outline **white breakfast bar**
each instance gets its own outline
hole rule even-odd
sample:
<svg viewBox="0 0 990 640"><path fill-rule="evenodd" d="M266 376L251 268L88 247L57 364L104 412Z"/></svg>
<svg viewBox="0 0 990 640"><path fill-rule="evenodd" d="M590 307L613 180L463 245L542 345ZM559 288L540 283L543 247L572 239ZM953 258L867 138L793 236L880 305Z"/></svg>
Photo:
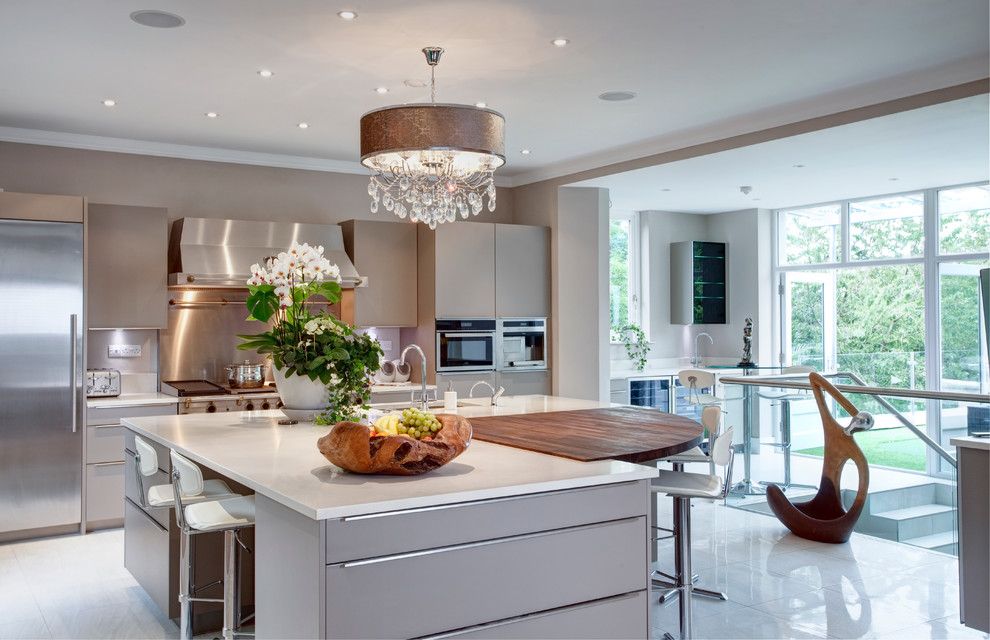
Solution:
<svg viewBox="0 0 990 640"><path fill-rule="evenodd" d="M328 429L307 424L279 426L280 411L133 418L121 421L126 428L256 492L257 510L254 554L256 631L259 638L406 638L429 637L486 638L649 638L649 479L657 474L654 468L613 461L581 462L478 441L447 466L419 477L363 476L344 472L325 461L315 443ZM510 398L496 409L476 403L457 410L466 416L515 414L603 407L600 403L539 396Z"/></svg>

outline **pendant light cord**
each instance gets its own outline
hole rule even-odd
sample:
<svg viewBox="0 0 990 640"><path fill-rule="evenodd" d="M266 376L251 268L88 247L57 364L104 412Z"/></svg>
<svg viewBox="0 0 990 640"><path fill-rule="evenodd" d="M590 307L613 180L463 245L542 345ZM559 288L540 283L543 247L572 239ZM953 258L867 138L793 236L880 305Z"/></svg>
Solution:
<svg viewBox="0 0 990 640"><path fill-rule="evenodd" d="M436 67L433 65L430 66L431 74L431 103L435 104L436 89L435 82L435 71Z"/></svg>

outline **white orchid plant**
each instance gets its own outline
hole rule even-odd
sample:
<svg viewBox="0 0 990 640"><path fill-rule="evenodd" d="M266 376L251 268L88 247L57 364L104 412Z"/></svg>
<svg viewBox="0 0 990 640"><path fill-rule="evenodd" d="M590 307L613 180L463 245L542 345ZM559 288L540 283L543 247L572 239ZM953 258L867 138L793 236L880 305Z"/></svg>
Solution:
<svg viewBox="0 0 990 640"><path fill-rule="evenodd" d="M250 314L248 319L272 324L270 329L260 334L240 335L239 349L251 350L272 358L273 364L287 376L303 375L327 385L329 407L317 422L331 425L342 420L353 419L366 409L370 394L370 373L377 369L383 352L378 342L368 335L356 333L351 326L332 316L324 309L315 314L310 313L308 304L312 298L322 297L329 305L342 299L339 268L324 257L324 247L294 243L288 250L251 267L252 275L247 282L249 293L246 303Z"/></svg>

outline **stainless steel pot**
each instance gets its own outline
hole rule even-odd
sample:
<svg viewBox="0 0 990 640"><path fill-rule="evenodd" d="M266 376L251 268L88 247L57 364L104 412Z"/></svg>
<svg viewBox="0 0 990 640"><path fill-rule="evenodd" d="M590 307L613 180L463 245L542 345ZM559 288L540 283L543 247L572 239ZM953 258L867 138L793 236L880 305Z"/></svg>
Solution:
<svg viewBox="0 0 990 640"><path fill-rule="evenodd" d="M258 388L264 386L265 374L265 363L252 363L246 360L241 364L233 364L225 366L225 371L228 385L232 388Z"/></svg>

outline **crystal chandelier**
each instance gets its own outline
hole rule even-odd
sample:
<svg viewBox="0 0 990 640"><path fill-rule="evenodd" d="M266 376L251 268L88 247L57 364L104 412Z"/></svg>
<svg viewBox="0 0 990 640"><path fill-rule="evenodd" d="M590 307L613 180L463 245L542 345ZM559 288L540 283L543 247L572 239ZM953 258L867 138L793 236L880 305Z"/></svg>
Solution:
<svg viewBox="0 0 990 640"><path fill-rule="evenodd" d="M504 164L504 117L494 110L466 105L436 103L435 70L444 49L437 47L427 47L422 50L431 71L431 102L427 104L397 105L371 111L360 118L361 163L374 172L368 184L368 193L371 199L370 211L375 214L381 206L400 218L423 222L434 230L438 224L479 214L487 203L488 211L495 211L496 194L493 172Z"/></svg>

